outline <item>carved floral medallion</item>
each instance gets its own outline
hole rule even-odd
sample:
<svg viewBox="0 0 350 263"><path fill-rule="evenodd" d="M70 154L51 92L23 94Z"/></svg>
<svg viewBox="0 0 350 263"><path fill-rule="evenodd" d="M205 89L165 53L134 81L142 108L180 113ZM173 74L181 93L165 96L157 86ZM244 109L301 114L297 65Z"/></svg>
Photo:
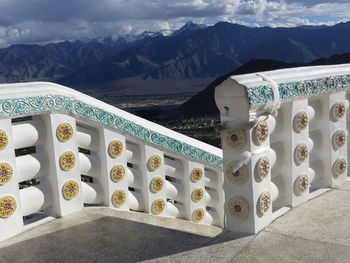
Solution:
<svg viewBox="0 0 350 263"><path fill-rule="evenodd" d="M300 111L302 112L297 113L295 117L295 126L298 131L302 131L303 130L307 127L308 123L308 116L306 112L304 111Z"/></svg>
<svg viewBox="0 0 350 263"><path fill-rule="evenodd" d="M63 195L66 200L70 200L75 198L78 195L79 191L79 186L77 182L72 180L68 180L63 186Z"/></svg>
<svg viewBox="0 0 350 263"><path fill-rule="evenodd" d="M160 168L161 164L161 157L159 155L155 154L154 154L149 158L148 163L149 169L153 171L158 170L156 169Z"/></svg>
<svg viewBox="0 0 350 263"><path fill-rule="evenodd" d="M56 130L56 135L58 139L62 142L66 142L70 140L72 138L73 134L73 130L72 126L68 123L63 123L59 125L58 126Z"/></svg>
<svg viewBox="0 0 350 263"><path fill-rule="evenodd" d="M113 181L117 183L121 181L125 176L125 170L123 166L119 164L117 165L116 165L112 168L111 173L111 177Z"/></svg>
<svg viewBox="0 0 350 263"><path fill-rule="evenodd" d="M17 207L16 200L11 196L5 196L0 199L0 217L4 218L8 218L9 217L15 213Z"/></svg>
<svg viewBox="0 0 350 263"><path fill-rule="evenodd" d="M166 204L164 200L162 199L156 199L152 204L152 213L156 215L160 214L165 210L165 206Z"/></svg>
<svg viewBox="0 0 350 263"><path fill-rule="evenodd" d="M115 191L112 197L113 205L116 207L120 207L124 205L126 201L126 194L124 190L119 190Z"/></svg>
<svg viewBox="0 0 350 263"><path fill-rule="evenodd" d="M256 128L256 136L257 140L261 145L261 143L265 142L268 137L269 129L268 131L268 126L267 122L262 120L262 121L259 122Z"/></svg>
<svg viewBox="0 0 350 263"><path fill-rule="evenodd" d="M10 164L6 163L0 163L0 185L3 185L10 181L13 175L13 170Z"/></svg>
<svg viewBox="0 0 350 263"><path fill-rule="evenodd" d="M68 171L74 168L76 162L76 158L73 152L69 151L63 153L60 158L60 164L61 168L65 171Z"/></svg>
<svg viewBox="0 0 350 263"><path fill-rule="evenodd" d="M246 142L246 138L244 130L225 130L224 133L224 137L228 145L229 146L233 149L235 150L239 150L243 148Z"/></svg>
<svg viewBox="0 0 350 263"><path fill-rule="evenodd" d="M202 200L204 195L204 192L202 188L197 188L193 190L191 196L193 202L198 202Z"/></svg>
<svg viewBox="0 0 350 263"><path fill-rule="evenodd" d="M198 223L198 222L202 221L205 215L205 212L203 208L199 208L195 210L194 211L192 215L193 221Z"/></svg>
<svg viewBox="0 0 350 263"><path fill-rule="evenodd" d="M160 177L156 177L152 179L150 185L151 191L154 193L160 192L163 189L164 185L164 180Z"/></svg>
<svg viewBox="0 0 350 263"><path fill-rule="evenodd" d="M296 148L295 153L295 157L298 163L300 163L300 164L304 162L308 159L308 148L306 144L302 143L303 144L299 144Z"/></svg>
<svg viewBox="0 0 350 263"><path fill-rule="evenodd" d="M200 181L203 176L203 172L201 168L196 168L192 170L191 175L191 181L195 183Z"/></svg>
<svg viewBox="0 0 350 263"><path fill-rule="evenodd" d="M237 219L243 221L248 217L248 203L244 200L243 199L238 197L234 197L229 200L227 204L227 209L232 216Z"/></svg>
<svg viewBox="0 0 350 263"><path fill-rule="evenodd" d="M242 184L246 182L248 177L248 171L246 165L243 164L239 169L235 171L235 169L236 163L231 163L228 167L226 171L226 177L229 182L233 184Z"/></svg>
<svg viewBox="0 0 350 263"><path fill-rule="evenodd" d="M116 140L112 141L109 145L108 149L109 155L113 158L115 158L121 155L123 151L123 147L124 149L122 142L118 140Z"/></svg>

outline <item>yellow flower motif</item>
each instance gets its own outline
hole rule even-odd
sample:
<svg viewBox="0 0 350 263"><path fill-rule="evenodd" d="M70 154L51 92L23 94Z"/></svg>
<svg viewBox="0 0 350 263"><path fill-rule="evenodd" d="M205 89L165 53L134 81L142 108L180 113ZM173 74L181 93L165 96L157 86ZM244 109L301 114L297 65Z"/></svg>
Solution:
<svg viewBox="0 0 350 263"><path fill-rule="evenodd" d="M302 175L298 177L296 181L297 189L299 193L303 193L304 192L308 189L309 185L309 183L308 176L304 175Z"/></svg>
<svg viewBox="0 0 350 263"><path fill-rule="evenodd" d="M3 185L10 181L12 177L13 173L13 170L11 166L7 163L0 163L0 184Z"/></svg>
<svg viewBox="0 0 350 263"><path fill-rule="evenodd" d="M122 142L118 140L116 140L112 141L109 145L109 155L113 158L115 158L121 155L123 151L123 147L124 149Z"/></svg>
<svg viewBox="0 0 350 263"><path fill-rule="evenodd" d="M191 178L192 182L196 183L196 182L200 181L203 175L203 172L201 168L196 168L192 170L191 174Z"/></svg>
<svg viewBox="0 0 350 263"><path fill-rule="evenodd" d="M336 103L333 108L333 114L335 119L338 120L342 118L344 116L345 112L345 107L344 103L340 102L338 103Z"/></svg>
<svg viewBox="0 0 350 263"><path fill-rule="evenodd" d="M159 177L154 177L156 178L153 178L150 184L151 188L151 191L155 193L156 193L162 190L164 185L164 183L163 179Z"/></svg>
<svg viewBox="0 0 350 263"><path fill-rule="evenodd" d="M297 113L295 117L295 125L298 131L302 131L303 130L307 127L308 123L308 116L306 112L302 111L302 112Z"/></svg>
<svg viewBox="0 0 350 263"><path fill-rule="evenodd" d="M5 196L0 199L0 217L5 218L7 218L14 214L17 208L16 201L12 196Z"/></svg>
<svg viewBox="0 0 350 263"><path fill-rule="evenodd" d="M346 136L344 131L342 130L338 130L333 136L333 141L334 145L338 148L340 148L344 146L346 141Z"/></svg>
<svg viewBox="0 0 350 263"><path fill-rule="evenodd" d="M66 200L70 200L75 198L78 195L79 191L79 187L77 182L72 180L68 180L63 186L63 195Z"/></svg>
<svg viewBox="0 0 350 263"><path fill-rule="evenodd" d="M306 144L302 143L303 144L299 144L296 148L295 154L296 160L300 163L302 163L307 160L308 156L308 148Z"/></svg>
<svg viewBox="0 0 350 263"><path fill-rule="evenodd" d="M7 147L8 143L8 138L7 134L4 130L0 129L0 151L5 149Z"/></svg>
<svg viewBox="0 0 350 263"><path fill-rule="evenodd" d="M229 200L227 204L227 209L232 216L237 219L242 221L246 219L248 216L248 211L249 213L248 206L248 205L246 201L238 197L234 197Z"/></svg>
<svg viewBox="0 0 350 263"><path fill-rule="evenodd" d="M155 154L154 154L149 158L148 165L150 170L154 171L158 169L161 165L161 157L159 155Z"/></svg>
<svg viewBox="0 0 350 263"><path fill-rule="evenodd" d="M153 202L152 207L152 213L156 215L160 214L164 211L165 207L165 201L162 199L157 199Z"/></svg>
<svg viewBox="0 0 350 263"><path fill-rule="evenodd" d="M204 193L203 189L201 188L195 188L197 189L193 190L191 197L192 197L193 202L198 202L203 199Z"/></svg>
<svg viewBox="0 0 350 263"><path fill-rule="evenodd" d="M259 199L259 203L260 213L263 215L268 211L271 205L271 197L269 192L263 192L260 197Z"/></svg>
<svg viewBox="0 0 350 263"><path fill-rule="evenodd" d="M334 166L334 171L336 175L337 176L338 176L345 173L347 166L346 160L342 158L339 158L335 161Z"/></svg>
<svg viewBox="0 0 350 263"><path fill-rule="evenodd" d="M226 171L226 177L229 182L233 184L241 184L245 183L248 177L247 167L243 164L239 169L234 172L233 172L236 165L236 163L231 163L228 167Z"/></svg>
<svg viewBox="0 0 350 263"><path fill-rule="evenodd" d="M268 176L270 168L269 159L266 157L261 157L258 163L258 175L261 180L262 180Z"/></svg>
<svg viewBox="0 0 350 263"><path fill-rule="evenodd" d="M60 163L61 167L64 171L68 171L74 168L76 160L76 158L73 152L69 151L63 153L60 158Z"/></svg>
<svg viewBox="0 0 350 263"><path fill-rule="evenodd" d="M267 122L262 120L262 121L259 122L256 128L256 136L257 140L259 143L263 143L268 137L269 129L268 131L268 126Z"/></svg>
<svg viewBox="0 0 350 263"><path fill-rule="evenodd" d="M226 139L227 145L236 150L242 149L244 147L246 140L246 138L244 130L225 130L223 136Z"/></svg>
<svg viewBox="0 0 350 263"><path fill-rule="evenodd" d="M72 138L73 134L73 130L72 126L68 123L63 123L59 125L56 130L56 135L58 139L62 142L66 142L70 140Z"/></svg>
<svg viewBox="0 0 350 263"><path fill-rule="evenodd" d="M125 204L126 200L126 194L124 190L118 190L116 191L115 191L112 197L113 202L114 206L119 207L123 206Z"/></svg>
<svg viewBox="0 0 350 263"><path fill-rule="evenodd" d="M199 208L195 210L194 211L192 215L193 221L195 221L197 223L201 221L204 217L205 216L205 212L203 208Z"/></svg>
<svg viewBox="0 0 350 263"><path fill-rule="evenodd" d="M125 170L123 166L121 165L116 165L112 168L111 173L111 177L113 181L117 183L121 181L125 176Z"/></svg>

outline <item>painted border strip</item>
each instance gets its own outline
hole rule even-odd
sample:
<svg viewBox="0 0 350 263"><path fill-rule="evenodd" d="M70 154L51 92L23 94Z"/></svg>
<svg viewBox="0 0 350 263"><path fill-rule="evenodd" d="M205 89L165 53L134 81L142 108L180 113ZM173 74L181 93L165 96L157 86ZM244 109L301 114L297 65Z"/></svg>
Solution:
<svg viewBox="0 0 350 263"><path fill-rule="evenodd" d="M307 96L333 91L348 89L350 88L350 73L345 75L332 76L310 80L298 81L282 83L278 84L279 91L281 100L286 100L295 98L301 96ZM266 103L273 100L273 93L270 85L256 86L258 87L247 88L248 96L248 101L251 106L253 106Z"/></svg>
<svg viewBox="0 0 350 263"><path fill-rule="evenodd" d="M222 158L206 151L153 131L142 126L99 108L87 104L81 101L70 98L66 96L56 95L49 95L45 96L41 96L18 98L13 98L0 100L0 117L7 116L37 113L58 110L65 110L77 115L103 124L115 128L119 131L137 138L163 147L209 164L218 168L223 168L223 162Z"/></svg>

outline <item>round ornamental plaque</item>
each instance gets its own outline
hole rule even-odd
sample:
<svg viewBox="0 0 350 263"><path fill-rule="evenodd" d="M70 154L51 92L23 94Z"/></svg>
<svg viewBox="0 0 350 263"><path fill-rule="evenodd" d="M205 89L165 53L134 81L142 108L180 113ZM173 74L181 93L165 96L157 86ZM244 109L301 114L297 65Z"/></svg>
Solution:
<svg viewBox="0 0 350 263"><path fill-rule="evenodd" d="M125 170L123 166L118 164L119 165L116 165L112 168L111 173L111 178L113 181L117 183L121 181L125 176Z"/></svg>
<svg viewBox="0 0 350 263"><path fill-rule="evenodd" d="M265 179L268 176L270 168L269 158L267 157L263 157L259 159L258 164L258 175L261 180Z"/></svg>
<svg viewBox="0 0 350 263"><path fill-rule="evenodd" d="M192 170L191 175L191 181L195 183L200 181L203 176L203 172L201 168L196 168Z"/></svg>
<svg viewBox="0 0 350 263"><path fill-rule="evenodd" d="M159 167L160 169L161 163L161 157L159 155L155 154L154 154L149 158L148 165L150 170L154 171L158 169Z"/></svg>
<svg viewBox="0 0 350 263"><path fill-rule="evenodd" d="M268 129L268 125L266 121L260 121L257 126L256 129L256 136L257 140L260 144L264 142L265 142L268 137L268 133L269 133Z"/></svg>
<svg viewBox="0 0 350 263"><path fill-rule="evenodd" d="M5 196L1 198L0 199L0 217L4 218L8 218L9 217L15 213L17 207L16 200L11 196Z"/></svg>
<svg viewBox="0 0 350 263"><path fill-rule="evenodd" d="M191 196L193 202L198 202L203 199L204 193L203 189L201 188L197 188L193 190Z"/></svg>
<svg viewBox="0 0 350 263"><path fill-rule="evenodd" d="M308 148L306 144L302 143L303 144L299 144L296 148L295 153L295 157L298 163L300 164L307 160L308 156Z"/></svg>
<svg viewBox="0 0 350 263"><path fill-rule="evenodd" d="M343 130L339 130L335 132L333 136L333 143L336 148L340 148L343 147L346 141L346 136L344 131Z"/></svg>
<svg viewBox="0 0 350 263"><path fill-rule="evenodd" d="M63 153L60 158L60 164L61 168L65 171L68 171L74 168L76 160L76 158L73 152L69 151Z"/></svg>
<svg viewBox="0 0 350 263"><path fill-rule="evenodd" d="M118 190L116 191L115 191L112 197L113 204L114 206L119 208L120 207L124 205L126 201L126 194L124 190Z"/></svg>
<svg viewBox="0 0 350 263"><path fill-rule="evenodd" d="M309 183L308 176L306 175L301 175L299 176L298 176L296 180L296 184L297 190L300 194L306 192L309 187Z"/></svg>
<svg viewBox="0 0 350 263"><path fill-rule="evenodd" d="M244 130L225 130L224 133L224 137L228 145L229 146L233 149L235 150L239 150L243 148L245 144L246 140L246 138Z"/></svg>
<svg viewBox="0 0 350 263"><path fill-rule="evenodd" d="M302 131L303 130L307 127L308 123L308 116L306 112L303 111L298 113L295 116L295 126L298 131Z"/></svg>
<svg viewBox="0 0 350 263"><path fill-rule="evenodd" d="M268 211L271 205L271 197L269 192L263 192L260 197L259 200L259 205L260 213L263 215Z"/></svg>
<svg viewBox="0 0 350 263"><path fill-rule="evenodd" d="M229 182L233 184L242 184L246 182L248 177L248 173L246 165L243 164L238 170L234 171L236 163L231 163L228 167L226 171L226 177Z"/></svg>
<svg viewBox="0 0 350 263"><path fill-rule="evenodd" d="M336 102L333 108L333 115L336 120L338 120L342 118L344 116L345 112L345 107L344 103L340 102L337 103Z"/></svg>
<svg viewBox="0 0 350 263"><path fill-rule="evenodd" d="M4 185L5 184L11 180L13 174L13 170L9 163L0 163L0 185Z"/></svg>
<svg viewBox="0 0 350 263"><path fill-rule="evenodd" d="M165 201L162 199L157 199L153 202L152 207L152 213L156 215L161 214L165 209Z"/></svg>
<svg viewBox="0 0 350 263"><path fill-rule="evenodd" d="M72 126L68 123L63 123L59 125L56 130L56 135L58 139L62 142L66 142L70 140L71 139L73 135L73 131Z"/></svg>
<svg viewBox="0 0 350 263"><path fill-rule="evenodd" d="M123 151L123 146L122 142L118 140L115 140L113 141L109 144L108 150L109 154L112 158L115 158L121 155Z"/></svg>
<svg viewBox="0 0 350 263"><path fill-rule="evenodd" d="M79 191L79 187L77 182L72 180L68 181L63 185L63 195L66 200L70 200L75 198L78 195Z"/></svg>
<svg viewBox="0 0 350 263"><path fill-rule="evenodd" d="M248 214L248 205L246 201L238 197L236 197L230 199L227 204L227 209L232 216L237 219L243 221L247 218Z"/></svg>
<svg viewBox="0 0 350 263"><path fill-rule="evenodd" d="M160 177L156 177L152 179L150 185L151 191L154 193L160 192L163 189L164 185L164 180Z"/></svg>
<svg viewBox="0 0 350 263"><path fill-rule="evenodd" d="M203 208L199 208L195 210L194 211L192 215L193 221L198 223L198 222L202 221L205 215L205 212Z"/></svg>
<svg viewBox="0 0 350 263"><path fill-rule="evenodd" d="M342 158L339 158L335 161L334 166L334 171L336 176L340 176L340 175L345 173L347 166L346 160Z"/></svg>
<svg viewBox="0 0 350 263"><path fill-rule="evenodd" d="M0 151L5 149L7 147L8 143L8 137L5 131L1 129L0 130Z"/></svg>

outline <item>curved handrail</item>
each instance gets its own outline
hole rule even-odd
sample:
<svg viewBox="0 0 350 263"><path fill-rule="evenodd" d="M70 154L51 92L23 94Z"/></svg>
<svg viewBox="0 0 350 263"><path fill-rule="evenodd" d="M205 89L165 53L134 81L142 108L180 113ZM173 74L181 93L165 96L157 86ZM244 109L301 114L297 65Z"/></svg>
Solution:
<svg viewBox="0 0 350 263"><path fill-rule="evenodd" d="M28 83L0 84L0 118L8 116L31 115L46 112L57 112L66 111L80 118L86 118L99 123L116 129L121 132L145 141L165 148L176 152L218 168L223 168L222 154L222 150L213 146L173 131L162 126L146 120L107 104L92 97L67 87L49 82L32 82Z"/></svg>

